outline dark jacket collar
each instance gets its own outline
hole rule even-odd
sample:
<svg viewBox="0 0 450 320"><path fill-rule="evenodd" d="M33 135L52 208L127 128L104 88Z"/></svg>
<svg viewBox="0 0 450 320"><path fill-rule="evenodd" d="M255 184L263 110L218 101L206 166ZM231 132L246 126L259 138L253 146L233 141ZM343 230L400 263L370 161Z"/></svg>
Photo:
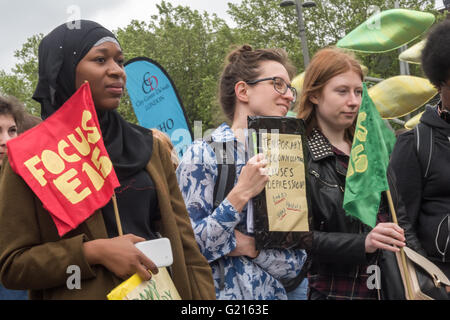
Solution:
<svg viewBox="0 0 450 320"><path fill-rule="evenodd" d="M439 116L437 109L438 106L430 107L432 106L427 106L425 111L420 120L423 123L436 129L446 136L450 136L450 124L448 123Z"/></svg>
<svg viewBox="0 0 450 320"><path fill-rule="evenodd" d="M327 157L334 156L334 152L332 150L332 146L328 140L319 130L315 128L312 132L307 141L308 147L312 157L313 161L317 161L323 159Z"/></svg>

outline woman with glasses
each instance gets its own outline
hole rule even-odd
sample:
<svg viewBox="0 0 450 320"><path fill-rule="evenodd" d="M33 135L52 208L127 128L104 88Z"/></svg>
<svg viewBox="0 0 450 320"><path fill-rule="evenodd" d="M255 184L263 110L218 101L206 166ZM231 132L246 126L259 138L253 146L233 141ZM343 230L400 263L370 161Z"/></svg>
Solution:
<svg viewBox="0 0 450 320"><path fill-rule="evenodd" d="M282 282L291 280L299 274L305 259L304 250L255 250L255 242L247 225L247 212L252 209L250 200L263 190L268 180L265 170L267 163L262 154L249 158L246 145L247 116L285 116L296 97L296 90L290 86L290 79L294 71L284 51L276 49L254 49L246 44L229 54L220 81L220 101L223 110L232 124L231 127L224 123L212 133L208 143L204 141L195 141L186 152L177 169L178 181L190 216L197 242L212 268L217 298L226 300L235 299L253 300L288 299ZM236 177L234 186L221 203L214 201L214 192L218 178L218 158L211 144L228 145L232 150L235 165ZM224 163L222 168L228 164Z"/></svg>
<svg viewBox="0 0 450 320"><path fill-rule="evenodd" d="M348 216L342 207L348 163L357 117L362 100L363 86L363 75L360 65L352 55L335 48L325 48L316 53L306 71L299 108L298 116L305 120L308 146L307 161L307 185L311 198L310 214L312 219L313 241L311 248L307 248L308 256L308 264L309 298L313 300L332 299L346 300L378 298L376 287L368 277L374 274L368 267L377 263L378 248L396 252L400 249L392 246L401 247L405 245L405 232L395 224L386 222L389 218L386 203L383 198L379 209L377 226L371 230L357 219ZM404 207L397 207L399 221L403 219ZM395 204L398 204L395 189L391 188Z"/></svg>

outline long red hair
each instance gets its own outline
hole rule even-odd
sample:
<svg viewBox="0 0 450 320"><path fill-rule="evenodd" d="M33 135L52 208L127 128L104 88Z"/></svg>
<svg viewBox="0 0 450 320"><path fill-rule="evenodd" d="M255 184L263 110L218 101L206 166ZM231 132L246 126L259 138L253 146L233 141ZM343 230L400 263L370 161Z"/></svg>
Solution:
<svg viewBox="0 0 450 320"><path fill-rule="evenodd" d="M344 51L335 47L329 47L318 51L314 56L306 70L300 100L298 112L298 117L306 121L307 132L308 136L317 124L315 112L316 105L310 101L311 96L321 94L323 89L330 79L336 76L349 71L355 71L360 77L363 82L364 76L360 64L352 54ZM346 130L346 137L351 143L355 128L355 122L351 127Z"/></svg>

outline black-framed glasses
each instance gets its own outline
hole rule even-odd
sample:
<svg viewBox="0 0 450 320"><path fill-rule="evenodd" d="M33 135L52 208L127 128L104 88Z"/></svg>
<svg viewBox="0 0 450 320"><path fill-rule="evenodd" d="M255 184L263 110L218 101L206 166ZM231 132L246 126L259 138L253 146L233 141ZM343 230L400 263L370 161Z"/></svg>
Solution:
<svg viewBox="0 0 450 320"><path fill-rule="evenodd" d="M293 95L294 99L292 102L295 103L297 98L297 93L296 89L287 83L286 82L283 78L279 77L266 77L268 78L256 79L257 80L244 81L248 84L251 85L264 81L269 81L269 80L273 81L274 88L278 93L282 95L286 94L287 90L290 89Z"/></svg>

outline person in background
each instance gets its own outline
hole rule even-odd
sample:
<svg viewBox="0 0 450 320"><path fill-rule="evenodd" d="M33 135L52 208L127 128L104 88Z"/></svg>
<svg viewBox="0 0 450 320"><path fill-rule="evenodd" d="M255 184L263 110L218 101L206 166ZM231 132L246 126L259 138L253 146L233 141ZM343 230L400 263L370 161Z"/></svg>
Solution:
<svg viewBox="0 0 450 320"><path fill-rule="evenodd" d="M376 253L378 249L398 251L394 246L401 247L405 246L404 229L388 221L387 205L380 205L378 216L378 224L372 230L357 219L347 215L342 207L345 187L345 180L358 112L362 101L363 85L363 75L360 65L353 56L337 48L325 48L315 54L305 73L305 77L300 101L298 117L305 120L306 127L308 152L306 157L307 169L307 185L311 198L310 214L312 219L313 241L311 248L307 248L308 259L311 259L308 275L309 287L309 299L315 300L332 299L377 299L377 290L370 290L367 285L368 274L366 272L368 266L376 263Z"/></svg>
<svg viewBox="0 0 450 320"><path fill-rule="evenodd" d="M291 104L296 98L296 90L290 86L290 81L293 70L284 51L277 49L254 49L248 45L244 45L229 54L220 81L220 100L223 111L232 123L231 127L224 123L212 133L211 140L219 144L226 143L233 146L232 150L236 166L236 178L234 186L219 205L213 203L215 184L218 178L218 160L212 147L204 140L196 141L187 149L177 169L178 181L190 216L197 242L203 254L209 262L213 271L217 299L226 300L254 300L287 299L286 291L282 282L295 278L299 273L306 257L304 250L256 250L254 237L248 232L247 215L250 200L264 189L268 179L265 169L267 162L261 153L248 159L248 152L237 152L246 149L247 116L285 116Z"/></svg>
<svg viewBox="0 0 450 320"><path fill-rule="evenodd" d="M178 166L179 162L179 158L176 150L168 135L165 133L156 129L152 129L152 132L155 138L159 139L165 147L169 150L170 150L172 163L175 170Z"/></svg>
<svg viewBox="0 0 450 320"><path fill-rule="evenodd" d="M434 27L428 35L425 46L422 52L422 67L425 74L438 91L440 96L440 102L435 106L428 106L423 114L417 127L400 135L392 153L390 164L398 179L398 190L405 202L409 219L413 227L413 232L417 245L410 247L435 263L450 279L450 190L449 186L450 174L450 119L450 20L445 20ZM446 292L450 291L448 286Z"/></svg>
<svg viewBox="0 0 450 320"><path fill-rule="evenodd" d="M178 186L169 151L165 148L160 139L154 138L151 131L127 122L116 112L125 88L124 56L120 45L113 33L93 21L82 20L76 22L81 28L71 28L65 24L59 26L43 39L39 47L39 81L33 98L40 102L42 119L46 119L58 110L76 91L85 81L89 82L104 142L121 186L115 190L124 234L119 236L117 227L112 202L94 213L89 219L62 237L58 235L54 222L37 197L21 178L13 172L10 164L6 161L0 186L0 279L6 287L14 289L28 289L30 299L106 299L108 293L122 282L136 273L144 280L149 280L152 273L158 273L158 268L133 244L147 240L158 238L159 234L170 239L174 260L170 270L173 281L182 299L215 299L214 286L210 267L197 246L186 208ZM79 266L81 274L81 290L70 290L66 284L68 275L66 271L69 266Z"/></svg>
<svg viewBox="0 0 450 320"><path fill-rule="evenodd" d="M22 125L21 124L18 128L18 133L19 135L32 128L36 126L43 121L42 120L42 119L36 116L26 113L23 120Z"/></svg>
<svg viewBox="0 0 450 320"><path fill-rule="evenodd" d="M0 96L0 180L1 178L1 172L2 164L7 152L6 144L9 140L14 138L18 135L19 127L23 127L26 114L23 106L15 97L4 97ZM0 300L27 300L27 292L22 290L9 290L3 287L0 282Z"/></svg>

